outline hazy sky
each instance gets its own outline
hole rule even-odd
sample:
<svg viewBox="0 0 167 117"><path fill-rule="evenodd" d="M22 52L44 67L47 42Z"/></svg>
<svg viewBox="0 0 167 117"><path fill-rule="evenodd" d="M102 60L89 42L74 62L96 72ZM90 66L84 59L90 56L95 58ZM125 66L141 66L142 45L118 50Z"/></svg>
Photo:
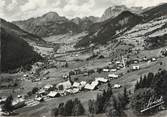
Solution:
<svg viewBox="0 0 167 117"><path fill-rule="evenodd" d="M107 8L114 5L125 5L129 7L136 6L148 7L149 6L154 6L161 3L167 2L167 0L0 0L0 17L10 21L15 20L19 20L28 19L26 18L41 16L41 15L50 11L54 11L61 15L65 16L69 18L78 17L91 16L89 15L97 16L101 16L106 8Z"/></svg>

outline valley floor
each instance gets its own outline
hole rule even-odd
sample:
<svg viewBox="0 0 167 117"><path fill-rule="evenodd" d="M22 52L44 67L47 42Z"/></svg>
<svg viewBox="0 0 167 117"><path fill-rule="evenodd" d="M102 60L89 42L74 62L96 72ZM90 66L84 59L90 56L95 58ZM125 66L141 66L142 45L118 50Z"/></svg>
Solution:
<svg viewBox="0 0 167 117"><path fill-rule="evenodd" d="M11 94L15 97L18 95L25 95L35 87L41 88L48 84L54 85L59 83L65 81L62 76L77 68L93 69L102 68L108 65L108 63L115 57L110 55L106 55L106 57L100 59L94 58L89 60L85 60L92 55L91 51L84 52L88 50L81 50L69 53L63 53L60 57L55 56L51 59L47 59L54 62L55 62L58 67L54 67L41 70L39 76L40 80L35 82L32 81L32 79L28 79L23 76L26 74L30 75L30 72L23 73L23 72L18 73L14 74L2 74L1 76L5 78L18 79L18 86L13 88L4 88L0 89L0 96L7 96ZM118 89L113 89L114 95L122 92L124 87L133 92L135 83L140 79L140 77L150 72L157 73L161 69L167 69L167 57L162 57L160 52L162 48L161 49L149 50L140 51L137 55L133 54L132 53L131 58L135 58L139 57L140 59L146 56L147 58L156 57L158 61L150 62L142 62L135 64L135 65L140 66L140 70L135 71L131 71L131 68L133 65L131 65L128 67L118 70L113 74L121 74L120 78L110 80L110 84L113 86L115 84L120 84L122 87ZM56 107L61 103L66 101L70 99L78 98L83 105L88 114L88 101L91 99L96 99L97 94L100 94L107 86L107 84L101 84L96 90L90 91L82 91L76 94L71 94L71 95L54 98L45 98L45 101L40 103L34 100L34 96L30 98L27 102L31 103L26 106L15 111L19 114L12 117L51 117L51 110ZM72 80L77 78L79 83L81 81L85 81L89 82L92 81L97 77L102 77L107 78L109 74L114 72L104 72L98 73L96 72L92 74L87 76L80 74L72 76ZM40 51L49 56L50 52L52 53L53 49L41 47L37 47ZM160 112L155 115L149 117L166 117L167 112L166 110ZM126 110L127 117L136 117L131 110ZM65 59L68 63L68 67L62 67L62 64ZM104 48L104 52L102 49L102 54L109 53L113 51L112 49L107 52ZM106 117L104 113L99 115L94 115L97 117ZM130 48L126 46L118 45L117 49L118 48L124 47L125 49ZM48 72L45 76L44 74L47 70ZM48 77L48 79L44 79L44 77ZM80 116L85 117L87 116ZM52 41L52 39L49 40Z"/></svg>

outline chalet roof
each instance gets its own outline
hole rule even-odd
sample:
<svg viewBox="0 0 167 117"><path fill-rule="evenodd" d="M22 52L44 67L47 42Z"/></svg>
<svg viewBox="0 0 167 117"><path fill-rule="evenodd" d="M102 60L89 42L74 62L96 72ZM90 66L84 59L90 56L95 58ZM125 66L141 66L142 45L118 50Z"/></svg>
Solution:
<svg viewBox="0 0 167 117"><path fill-rule="evenodd" d="M93 86L90 84L86 84L84 88L90 90L96 89L95 88L95 86Z"/></svg>
<svg viewBox="0 0 167 117"><path fill-rule="evenodd" d="M55 91L51 91L48 95L50 97L54 97L59 93Z"/></svg>
<svg viewBox="0 0 167 117"><path fill-rule="evenodd" d="M118 75L114 74L109 74L108 77L113 78L118 78Z"/></svg>
<svg viewBox="0 0 167 117"><path fill-rule="evenodd" d="M74 88L73 91L73 93L78 93L79 92L79 88Z"/></svg>
<svg viewBox="0 0 167 117"><path fill-rule="evenodd" d="M21 98L14 100L12 103L12 105L17 105L19 103L24 102L26 101L22 98Z"/></svg>
<svg viewBox="0 0 167 117"><path fill-rule="evenodd" d="M104 68L103 71L104 72L109 72L109 69Z"/></svg>
<svg viewBox="0 0 167 117"><path fill-rule="evenodd" d="M114 72L118 71L116 70L118 69L112 69L109 71Z"/></svg>
<svg viewBox="0 0 167 117"><path fill-rule="evenodd" d="M107 82L108 80L102 77L98 77L100 78L95 78L95 81L102 82Z"/></svg>
<svg viewBox="0 0 167 117"><path fill-rule="evenodd" d="M122 86L118 84L114 84L114 86L112 87L116 88L120 88Z"/></svg>
<svg viewBox="0 0 167 117"><path fill-rule="evenodd" d="M68 81L60 83L56 86L57 88L62 85L64 89L65 90L69 88L71 88L72 85L70 81Z"/></svg>
<svg viewBox="0 0 167 117"><path fill-rule="evenodd" d="M41 94L45 93L45 90L44 89L40 89L38 93Z"/></svg>
<svg viewBox="0 0 167 117"><path fill-rule="evenodd" d="M94 81L90 84L93 86L96 86L100 83L98 81Z"/></svg>
<svg viewBox="0 0 167 117"><path fill-rule="evenodd" d="M49 89L53 87L53 85L49 84L48 84L44 86L44 89Z"/></svg>
<svg viewBox="0 0 167 117"><path fill-rule="evenodd" d="M86 81L81 81L80 83L82 88L83 87L86 85Z"/></svg>
<svg viewBox="0 0 167 117"><path fill-rule="evenodd" d="M94 81L90 84L86 84L84 88L90 90L94 90L99 83L98 81Z"/></svg>
<svg viewBox="0 0 167 117"><path fill-rule="evenodd" d="M75 82L73 83L73 87L79 87L81 85L79 84L81 83Z"/></svg>

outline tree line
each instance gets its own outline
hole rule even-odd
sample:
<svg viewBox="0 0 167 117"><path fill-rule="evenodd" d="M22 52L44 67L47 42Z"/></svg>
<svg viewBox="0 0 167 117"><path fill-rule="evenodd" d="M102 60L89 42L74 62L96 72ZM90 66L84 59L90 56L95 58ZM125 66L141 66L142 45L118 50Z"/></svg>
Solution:
<svg viewBox="0 0 167 117"><path fill-rule="evenodd" d="M94 115L102 113L107 113L105 114L109 117L122 117L124 115L123 111L126 107L126 105L127 105L129 101L129 97L128 92L126 88L124 88L124 90L122 94L114 95L113 94L112 89L109 83L108 85L108 89L103 91L103 93L99 95L98 94L96 100L89 100L88 104L89 110L89 112L90 116L94 116Z"/></svg>
<svg viewBox="0 0 167 117"><path fill-rule="evenodd" d="M58 107L53 109L52 112L52 113L55 117L59 115L68 116L76 116L83 115L85 112L85 110L82 104L78 98L73 99L75 100L69 100L64 104L65 103L60 103Z"/></svg>
<svg viewBox="0 0 167 117"><path fill-rule="evenodd" d="M140 111L145 108L146 104L147 105L150 98L155 99L157 99L161 97L162 96L165 103L163 106L167 107L167 84L167 71L165 70L160 70L159 72L155 74L153 73L149 73L143 77L141 77L139 81L135 84L135 88L134 93L132 96L131 102L131 106L136 113L140 114ZM158 110L155 108L150 111L150 112L148 111L147 113L153 112Z"/></svg>

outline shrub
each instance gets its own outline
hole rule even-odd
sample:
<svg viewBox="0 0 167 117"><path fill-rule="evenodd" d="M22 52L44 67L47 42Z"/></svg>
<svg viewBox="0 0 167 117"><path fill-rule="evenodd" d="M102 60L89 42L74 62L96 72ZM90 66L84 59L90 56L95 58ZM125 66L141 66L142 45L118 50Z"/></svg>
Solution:
<svg viewBox="0 0 167 117"><path fill-rule="evenodd" d="M8 98L7 96L7 98L3 106L2 105L2 110L5 112L12 112L14 108L12 105L13 98L11 94Z"/></svg>
<svg viewBox="0 0 167 117"><path fill-rule="evenodd" d="M73 103L74 103L74 105L72 115L75 116L83 115L85 111L85 110L83 106L80 101L76 98Z"/></svg>
<svg viewBox="0 0 167 117"><path fill-rule="evenodd" d="M39 89L36 87L35 86L32 90L32 94L36 94L34 93L38 92Z"/></svg>
<svg viewBox="0 0 167 117"><path fill-rule="evenodd" d="M58 108L54 108L53 110L52 108L52 115L55 117L59 115L59 109Z"/></svg>
<svg viewBox="0 0 167 117"><path fill-rule="evenodd" d="M68 100L65 105L64 108L64 115L67 116L71 116L72 115L72 111L74 104L73 106L73 101L72 100Z"/></svg>

